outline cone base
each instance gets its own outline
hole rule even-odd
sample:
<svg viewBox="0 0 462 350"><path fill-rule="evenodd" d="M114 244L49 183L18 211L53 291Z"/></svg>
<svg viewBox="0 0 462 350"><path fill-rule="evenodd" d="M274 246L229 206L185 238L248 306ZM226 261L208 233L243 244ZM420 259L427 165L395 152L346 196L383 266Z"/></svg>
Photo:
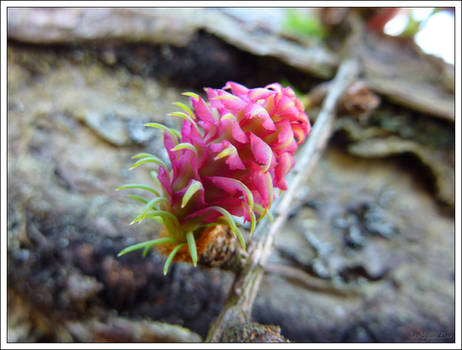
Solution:
<svg viewBox="0 0 462 350"><path fill-rule="evenodd" d="M198 256L198 264L203 266L212 267L217 267L235 270L244 253L241 248L238 240L233 234L228 226L224 225L218 225L212 227L206 228L199 233L195 235L196 244ZM172 262L184 262L193 264L190 253L187 245L180 249L174 258ZM157 250L167 257L177 244L169 244L158 245ZM158 238L168 237L167 230L162 230Z"/></svg>

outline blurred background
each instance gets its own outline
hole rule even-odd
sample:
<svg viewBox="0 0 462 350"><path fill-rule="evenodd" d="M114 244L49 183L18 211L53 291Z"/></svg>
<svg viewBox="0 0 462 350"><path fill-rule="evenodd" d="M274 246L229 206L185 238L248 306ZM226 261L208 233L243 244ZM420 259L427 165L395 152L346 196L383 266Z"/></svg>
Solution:
<svg viewBox="0 0 462 350"><path fill-rule="evenodd" d="M156 236L158 227L145 224L129 227L140 206L115 188L126 183L150 183L148 169L128 172L133 153L149 152L167 160L159 130L142 127L148 121L179 127L179 121L168 117L175 101L188 102L184 90L203 94L203 87L221 88L229 79L253 88L275 82L292 86L304 104L313 124L340 63L347 57L357 57L361 67L360 78L349 87L341 101L333 133L327 149L309 180L300 188L287 224L277 237L252 314L256 323L280 325L282 335L294 342L454 342L454 10L450 8L191 8L187 9L59 8L8 8L8 341L201 342L222 307L234 277L232 272L175 263L166 277L161 276L164 258L154 251L144 259L138 253L115 258L121 248Z"/></svg>

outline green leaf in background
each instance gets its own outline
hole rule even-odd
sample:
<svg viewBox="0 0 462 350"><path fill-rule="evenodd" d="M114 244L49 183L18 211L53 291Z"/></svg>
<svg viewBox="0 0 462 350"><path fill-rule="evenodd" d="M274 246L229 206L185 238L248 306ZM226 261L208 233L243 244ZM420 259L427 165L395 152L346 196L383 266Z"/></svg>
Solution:
<svg viewBox="0 0 462 350"><path fill-rule="evenodd" d="M295 9L286 9L286 17L283 23L282 28L287 31L296 35L312 37L322 39L326 37L327 33L320 21L316 16L306 13L301 12Z"/></svg>

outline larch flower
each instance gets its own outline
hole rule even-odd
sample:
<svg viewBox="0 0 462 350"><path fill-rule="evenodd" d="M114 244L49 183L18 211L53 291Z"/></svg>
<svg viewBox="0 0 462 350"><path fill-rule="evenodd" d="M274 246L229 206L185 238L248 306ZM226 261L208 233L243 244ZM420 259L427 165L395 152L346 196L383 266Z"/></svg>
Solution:
<svg viewBox="0 0 462 350"><path fill-rule="evenodd" d="M173 259L183 256L182 260L190 260L196 266L198 258L197 240L207 227L222 224L228 225L239 240L245 250L245 240L235 221L235 217L243 218L244 222L251 222L251 234L256 226L256 215L263 217L272 205L274 188L285 190L287 186L284 177L293 167L295 163L293 155L312 127L302 105L290 87L284 88L276 82L263 88L250 89L234 82L228 82L223 89L206 88L208 102L195 93L185 93L190 99L192 109L181 103L176 103L183 111L170 114L184 119L180 132L156 123L149 123L145 125L164 129L164 144L171 164L170 168L157 157L144 152L134 156L139 159L131 168L151 162L158 164L158 171L152 173L156 188L144 185L124 185L118 189L137 188L151 191L155 196L151 201L136 195L130 196L145 203L144 209L132 222L140 222L146 218L157 220L165 227L165 237L131 246L121 251L118 256L137 249L144 249L144 256L153 246L164 246L160 249L169 255L164 267L164 275Z"/></svg>

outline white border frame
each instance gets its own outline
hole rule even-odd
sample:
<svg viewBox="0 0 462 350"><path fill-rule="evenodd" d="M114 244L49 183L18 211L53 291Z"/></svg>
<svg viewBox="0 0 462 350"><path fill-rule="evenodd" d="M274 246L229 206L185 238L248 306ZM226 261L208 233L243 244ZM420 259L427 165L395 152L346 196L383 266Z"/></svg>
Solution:
<svg viewBox="0 0 462 350"><path fill-rule="evenodd" d="M404 349L461 349L461 224L460 220L461 198L460 194L461 162L461 77L460 73L461 55L461 4L457 1L154 1L68 1L64 2L50 1L1 1L1 8L1 144L1 280L1 327L0 331L1 341L0 346L4 349L20 349L24 348L49 349L77 349L91 346L95 348L106 349L143 349L162 348L169 349L178 348L187 349L191 348L204 349L220 348L227 349L246 347L258 349L275 348L306 348L309 343L277 344L258 344L184 343L154 343L150 344L140 343L7 343L7 298L6 294L7 276L7 202L6 194L7 184L7 103L6 93L7 89L7 7L163 7L428 7L455 7L455 23L456 27L455 38L455 120L456 145L455 190L455 274L455 343L380 343L376 344L344 343L313 343L314 347L321 349L343 348L352 349L361 349L398 347Z"/></svg>

